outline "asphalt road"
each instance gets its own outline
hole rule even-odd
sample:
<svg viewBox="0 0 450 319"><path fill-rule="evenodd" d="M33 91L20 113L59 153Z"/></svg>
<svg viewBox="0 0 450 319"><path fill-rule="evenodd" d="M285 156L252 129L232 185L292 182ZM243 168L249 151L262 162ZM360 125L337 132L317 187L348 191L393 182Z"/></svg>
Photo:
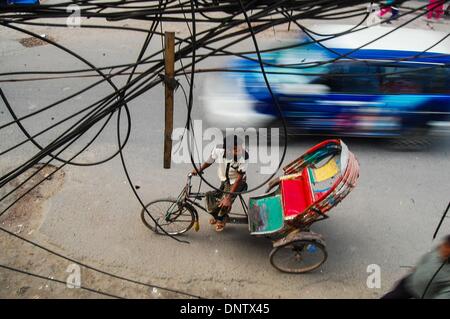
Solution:
<svg viewBox="0 0 450 319"><path fill-rule="evenodd" d="M338 206L330 212L331 218L313 228L325 236L329 255L327 262L318 271L305 275L284 275L271 267L268 257L271 249L271 241L251 237L245 225L229 225L223 233L217 233L208 224L208 217L202 214L199 233L192 231L182 237L190 243L184 244L152 233L140 221L140 205L132 193L118 158L97 167L64 167L65 176L63 186L46 201L40 226L30 235L33 239L86 262L123 274L208 297L238 298L269 297L303 298L376 297L388 289L434 244L430 239L448 201L450 173L450 138L440 138L428 150L417 152L399 152L386 147L382 141L351 139L345 141L359 159L361 170L357 188ZM162 169L164 107L162 85L131 102L132 134L124 154L135 187L145 203L158 198L176 196L184 184L186 173L191 170L190 164L176 164L169 170ZM71 48L97 65L109 65L133 61L144 38L143 34L130 35L125 32L36 28L40 32L51 36L59 43ZM1 30L0 39L2 72L34 69L49 70L85 67L80 62L50 46L25 48L17 41L25 36L17 32ZM38 109L93 82L93 78L11 83L1 83L1 87L19 116ZM24 123L31 132L36 132L97 98L113 92L109 86L103 85L95 90ZM97 142L79 157L80 161L92 161L113 153L116 147L115 120ZM289 141L286 164L323 138L298 137ZM0 158L0 166L3 171L20 161L24 161L37 151L28 145ZM24 138L16 126L0 131L1 148L6 149ZM175 100L175 127L183 127L186 114L183 93L178 89ZM378 264L381 270L381 288L367 288L367 266ZM205 77L199 73L195 81L194 119L202 119L199 95ZM250 187L265 178L252 165L248 173ZM0 104L1 124L11 119L2 103ZM202 67L213 67L223 62L219 59L206 61ZM56 136L55 132L38 139L43 143ZM217 182L214 168L205 177ZM445 222L441 235L449 231L450 224ZM160 44L155 40L153 49Z"/></svg>

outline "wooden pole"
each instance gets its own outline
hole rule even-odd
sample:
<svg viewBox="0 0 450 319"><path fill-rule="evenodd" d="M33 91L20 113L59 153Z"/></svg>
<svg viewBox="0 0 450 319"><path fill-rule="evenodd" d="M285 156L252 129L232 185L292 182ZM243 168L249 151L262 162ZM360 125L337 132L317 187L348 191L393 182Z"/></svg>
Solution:
<svg viewBox="0 0 450 319"><path fill-rule="evenodd" d="M171 84L174 78L174 42L175 36L174 32L165 32L165 77L166 81L165 86L165 119L164 142L164 169L170 169L171 165L172 136L173 126L173 110L174 98L173 94L174 90L173 85Z"/></svg>

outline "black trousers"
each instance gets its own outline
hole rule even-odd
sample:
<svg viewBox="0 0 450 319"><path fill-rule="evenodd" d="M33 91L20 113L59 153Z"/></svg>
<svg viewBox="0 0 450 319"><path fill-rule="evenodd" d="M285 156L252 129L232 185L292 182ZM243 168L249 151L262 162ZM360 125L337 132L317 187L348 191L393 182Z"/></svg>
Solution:
<svg viewBox="0 0 450 319"><path fill-rule="evenodd" d="M416 297L410 293L407 289L406 286L406 282L408 278L409 277L405 277L397 283L393 290L389 292L380 298L381 299L411 299Z"/></svg>
<svg viewBox="0 0 450 319"><path fill-rule="evenodd" d="M231 190L231 186L228 182L224 181L226 182L221 182L220 188L219 186L220 191L216 191L214 195L215 195L217 203L218 204L225 194L221 191L225 191L229 192ZM223 221L228 215L229 211L225 211L225 210L219 207L215 207L210 213L216 220ZM248 185L245 181L241 181L238 188L237 188L236 192L242 192L247 190L248 189ZM231 195L231 202L233 203L237 196L238 195Z"/></svg>

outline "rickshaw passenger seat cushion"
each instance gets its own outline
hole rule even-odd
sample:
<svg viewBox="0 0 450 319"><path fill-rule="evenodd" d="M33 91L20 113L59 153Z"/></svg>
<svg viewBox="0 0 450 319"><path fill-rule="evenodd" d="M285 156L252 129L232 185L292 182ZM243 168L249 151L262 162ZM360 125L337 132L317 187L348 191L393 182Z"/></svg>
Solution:
<svg viewBox="0 0 450 319"><path fill-rule="evenodd" d="M304 212L314 201L314 197L308 174L305 169L302 175L295 179L289 179L281 181L281 190L283 205L283 211L285 218L292 218Z"/></svg>

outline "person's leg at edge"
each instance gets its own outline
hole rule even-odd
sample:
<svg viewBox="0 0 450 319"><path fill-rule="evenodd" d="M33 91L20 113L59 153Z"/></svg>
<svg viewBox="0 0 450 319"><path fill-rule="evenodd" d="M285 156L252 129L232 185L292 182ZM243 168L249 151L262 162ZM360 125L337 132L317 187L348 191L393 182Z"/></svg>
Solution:
<svg viewBox="0 0 450 319"><path fill-rule="evenodd" d="M410 299L414 297L407 289L406 286L406 282L408 278L409 277L404 277L406 278L401 279L391 291L387 293L379 299Z"/></svg>

